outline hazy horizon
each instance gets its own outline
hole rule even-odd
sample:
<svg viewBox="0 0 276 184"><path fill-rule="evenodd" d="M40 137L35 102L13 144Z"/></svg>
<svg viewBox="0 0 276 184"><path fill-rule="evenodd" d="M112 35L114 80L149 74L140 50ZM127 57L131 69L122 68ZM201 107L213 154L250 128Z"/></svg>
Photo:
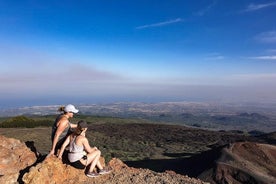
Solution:
<svg viewBox="0 0 276 184"><path fill-rule="evenodd" d="M263 101L261 102L257 101L231 100L227 101L215 100L203 100L199 98L182 99L172 98L162 98L162 100L157 98L153 98L149 99L145 98L123 98L125 97L117 98L110 98L98 97L90 98L92 97L86 98L82 97L83 98L44 98L22 99L23 98L18 99L14 99L2 100L0 105L0 109L4 110L21 108L30 107L35 107L54 106L58 105L59 106L70 104L74 104L76 107L86 105L109 105L121 103L131 104L132 103L157 104L166 103L174 103L176 104L181 103L194 104L192 103L198 104L207 105L205 104L213 105L218 107L223 106L242 107L247 108L245 107L250 107L258 109L259 108L271 109L272 108L274 109L276 105L276 101Z"/></svg>
<svg viewBox="0 0 276 184"><path fill-rule="evenodd" d="M276 0L266 0L261 2L256 0L232 1L207 0L195 1L118 1L114 2L106 1L16 1L0 0L0 99L1 103L0 108L49 104L88 103L101 103L121 101L157 102L168 101L183 101L248 102L276 102L276 32L275 28L276 6Z"/></svg>

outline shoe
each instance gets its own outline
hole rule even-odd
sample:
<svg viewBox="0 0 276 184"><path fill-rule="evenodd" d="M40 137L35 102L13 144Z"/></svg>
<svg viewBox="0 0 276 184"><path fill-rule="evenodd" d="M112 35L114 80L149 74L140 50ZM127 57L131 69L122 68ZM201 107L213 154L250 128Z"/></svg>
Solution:
<svg viewBox="0 0 276 184"><path fill-rule="evenodd" d="M102 169L99 171L99 173L100 175L107 174L111 172L111 170L106 168Z"/></svg>
<svg viewBox="0 0 276 184"><path fill-rule="evenodd" d="M95 177L99 176L99 174L95 172L89 172L85 175L88 177Z"/></svg>

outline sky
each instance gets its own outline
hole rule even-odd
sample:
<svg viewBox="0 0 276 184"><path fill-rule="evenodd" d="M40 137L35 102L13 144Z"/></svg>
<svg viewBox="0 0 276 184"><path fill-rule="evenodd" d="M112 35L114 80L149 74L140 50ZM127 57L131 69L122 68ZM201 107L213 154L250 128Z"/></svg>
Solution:
<svg viewBox="0 0 276 184"><path fill-rule="evenodd" d="M19 106L77 103L102 103L126 101L152 102L175 101L254 102L276 102L276 0L243 0L237 1L215 0L134 0L130 1L82 0L0 0L0 108Z"/></svg>

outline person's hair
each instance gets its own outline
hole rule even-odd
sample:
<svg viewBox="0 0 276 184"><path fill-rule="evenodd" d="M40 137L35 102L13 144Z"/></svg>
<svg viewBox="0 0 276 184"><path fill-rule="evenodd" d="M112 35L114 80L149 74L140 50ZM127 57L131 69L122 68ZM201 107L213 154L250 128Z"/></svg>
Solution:
<svg viewBox="0 0 276 184"><path fill-rule="evenodd" d="M58 112L61 112L65 114L66 113L65 110L65 106L61 106L58 108Z"/></svg>
<svg viewBox="0 0 276 184"><path fill-rule="evenodd" d="M81 134L84 129L85 131L85 128L81 127L81 123L85 121L81 120L78 122L77 128L76 128L74 133L77 135L80 135Z"/></svg>

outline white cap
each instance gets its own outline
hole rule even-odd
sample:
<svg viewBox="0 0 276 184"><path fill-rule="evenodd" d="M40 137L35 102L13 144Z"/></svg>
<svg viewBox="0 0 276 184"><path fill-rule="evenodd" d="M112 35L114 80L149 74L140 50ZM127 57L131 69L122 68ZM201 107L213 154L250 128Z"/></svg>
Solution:
<svg viewBox="0 0 276 184"><path fill-rule="evenodd" d="M76 109L74 105L70 104L69 104L65 106L64 110L65 112L69 112L78 113L79 111L80 110Z"/></svg>

